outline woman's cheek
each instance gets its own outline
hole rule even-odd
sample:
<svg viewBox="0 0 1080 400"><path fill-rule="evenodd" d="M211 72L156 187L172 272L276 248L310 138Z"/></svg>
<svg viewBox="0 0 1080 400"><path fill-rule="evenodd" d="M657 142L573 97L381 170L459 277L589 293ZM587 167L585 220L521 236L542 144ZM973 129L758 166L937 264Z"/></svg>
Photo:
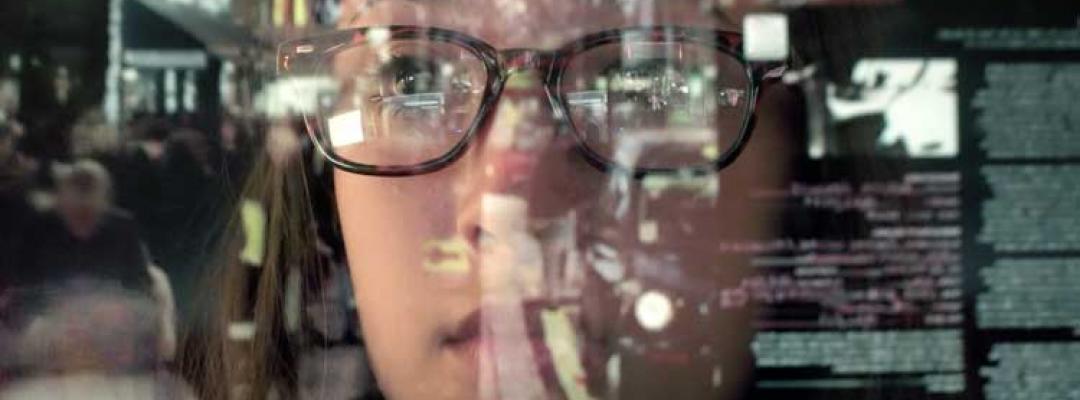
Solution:
<svg viewBox="0 0 1080 400"><path fill-rule="evenodd" d="M438 331L446 316L457 312L455 304L467 305L472 303L462 294L455 295L439 282L425 266L426 258L425 245L445 240L453 235L456 213L446 178L434 179L424 176L397 179L369 177L340 173L335 176L339 214L365 341L381 386L391 394L400 394L402 398L425 398L412 392L438 382L445 387L458 380L446 379L452 372L442 368Z"/></svg>

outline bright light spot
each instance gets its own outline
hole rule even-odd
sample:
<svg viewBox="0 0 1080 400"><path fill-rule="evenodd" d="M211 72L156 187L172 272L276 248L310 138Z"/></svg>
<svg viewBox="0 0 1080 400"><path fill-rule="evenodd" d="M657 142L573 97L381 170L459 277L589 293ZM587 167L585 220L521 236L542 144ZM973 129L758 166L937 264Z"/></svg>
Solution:
<svg viewBox="0 0 1080 400"><path fill-rule="evenodd" d="M123 80L128 82L132 82L137 80L139 75L137 70L131 68L123 69L122 76Z"/></svg>
<svg viewBox="0 0 1080 400"><path fill-rule="evenodd" d="M254 338L256 331L256 327L254 323L249 321L240 321L238 322L233 322L229 324L227 330L229 339L240 341L246 341L251 340Z"/></svg>
<svg viewBox="0 0 1080 400"><path fill-rule="evenodd" d="M598 91L602 92L606 92L608 89L608 80L604 77L598 77L596 80L595 84Z"/></svg>
<svg viewBox="0 0 1080 400"><path fill-rule="evenodd" d="M710 160L714 160L718 159L720 155L718 146L714 144L710 144L702 148L702 155L705 159Z"/></svg>
<svg viewBox="0 0 1080 400"><path fill-rule="evenodd" d="M715 80L719 75L718 68L714 65L707 65L703 71L703 76L707 79L711 80Z"/></svg>
<svg viewBox="0 0 1080 400"><path fill-rule="evenodd" d="M486 193L481 196L481 208L480 225L489 233L497 237L505 238L525 232L527 228L528 201L519 196L506 194Z"/></svg>
<svg viewBox="0 0 1080 400"><path fill-rule="evenodd" d="M788 20L786 15L777 13L748 14L744 20L744 35L745 39L744 56L748 61L778 61L787 59L789 54L789 43Z"/></svg>
<svg viewBox="0 0 1080 400"><path fill-rule="evenodd" d="M373 28L368 31L366 35L369 43L376 45L380 45L388 41L391 35L389 30L385 28Z"/></svg>
<svg viewBox="0 0 1080 400"><path fill-rule="evenodd" d="M14 72L20 72L22 67L22 59L20 55L16 54L10 56L8 64L10 69Z"/></svg>
<svg viewBox="0 0 1080 400"><path fill-rule="evenodd" d="M694 98L699 99L703 97L706 92L706 80L702 77L691 77L688 81L686 85L682 87L683 93L688 94Z"/></svg>
<svg viewBox="0 0 1080 400"><path fill-rule="evenodd" d="M618 388L621 377L621 357L617 354L609 358L606 363L606 373L609 384L609 387Z"/></svg>
<svg viewBox="0 0 1080 400"><path fill-rule="evenodd" d="M656 332L662 330L668 326L673 317L673 309L671 300L665 295L656 291L648 291L640 296L635 305L635 315L640 325L646 330Z"/></svg>
<svg viewBox="0 0 1080 400"><path fill-rule="evenodd" d="M192 112L196 111L197 101L197 97L196 72L193 70L186 70L184 80L183 106L185 111Z"/></svg>
<svg viewBox="0 0 1080 400"><path fill-rule="evenodd" d="M332 146L339 147L364 142L363 114L361 110L355 110L331 117L328 121L328 129Z"/></svg>
<svg viewBox="0 0 1080 400"><path fill-rule="evenodd" d="M655 243L659 237L659 226L657 221L644 221L639 224L639 241L643 243Z"/></svg>
<svg viewBox="0 0 1080 400"><path fill-rule="evenodd" d="M178 101L177 97L178 87L178 77L176 69L168 69L165 73L165 82L164 86L165 96L165 102L164 106L167 114L172 114L176 112L178 107Z"/></svg>
<svg viewBox="0 0 1080 400"><path fill-rule="evenodd" d="M718 388L722 386L724 381L723 376L723 372L722 367L718 366L714 368L711 381L714 388Z"/></svg>

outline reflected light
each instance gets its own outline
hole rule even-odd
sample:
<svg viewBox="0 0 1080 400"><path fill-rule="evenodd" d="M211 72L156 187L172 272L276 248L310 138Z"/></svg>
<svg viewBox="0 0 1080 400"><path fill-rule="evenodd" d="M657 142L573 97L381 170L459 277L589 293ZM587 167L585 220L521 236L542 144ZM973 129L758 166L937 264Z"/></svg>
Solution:
<svg viewBox="0 0 1080 400"><path fill-rule="evenodd" d="M668 296L656 291L648 291L640 296L635 305L635 315L640 325L645 329L649 331L656 332L660 331L667 327L673 318L673 310L672 303Z"/></svg>
<svg viewBox="0 0 1080 400"><path fill-rule="evenodd" d="M789 57L789 33L787 16L779 13L760 13L747 15L744 20L744 34L745 38L744 57L750 61L783 61Z"/></svg>
<svg viewBox="0 0 1080 400"><path fill-rule="evenodd" d="M331 117L328 121L328 129L332 146L340 147L364 142L363 112L360 110L354 110Z"/></svg>

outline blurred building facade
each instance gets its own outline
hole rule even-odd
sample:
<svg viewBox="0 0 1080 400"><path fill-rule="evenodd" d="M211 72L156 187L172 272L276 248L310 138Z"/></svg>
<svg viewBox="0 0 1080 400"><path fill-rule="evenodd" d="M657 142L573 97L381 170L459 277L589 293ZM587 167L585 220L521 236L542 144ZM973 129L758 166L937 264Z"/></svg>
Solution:
<svg viewBox="0 0 1080 400"><path fill-rule="evenodd" d="M104 92L104 77L107 64L106 50L108 39L104 26L108 15L108 0L42 0L33 2L13 1L0 2L0 77L17 83L19 97L21 101L18 112L22 119L34 119L50 115L55 116L58 110L70 109L79 104L92 104L99 101Z"/></svg>
<svg viewBox="0 0 1080 400"><path fill-rule="evenodd" d="M146 113L167 116L198 116L212 123L223 113L238 115L265 114L266 100L259 104L254 100L275 78L274 55L277 43L284 39L309 35L333 28L340 10L340 0L42 0L21 2L0 2L0 79L14 82L23 102L18 113L24 121L57 115L58 110L80 110L90 107L101 107L111 122L120 123L133 115Z"/></svg>

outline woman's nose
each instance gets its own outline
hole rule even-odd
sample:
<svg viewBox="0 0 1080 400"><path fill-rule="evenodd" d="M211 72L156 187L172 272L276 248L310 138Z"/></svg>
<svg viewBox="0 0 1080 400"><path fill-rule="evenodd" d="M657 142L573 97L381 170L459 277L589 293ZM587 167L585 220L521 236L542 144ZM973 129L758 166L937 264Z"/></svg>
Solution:
<svg viewBox="0 0 1080 400"><path fill-rule="evenodd" d="M545 219L559 217L583 201L595 196L603 185L604 173L591 165L579 150L576 138L568 126L557 118L538 70L517 71L509 77L496 105L469 152L474 159L471 167L468 191L471 199L477 200L488 194L511 196L525 204L530 218Z"/></svg>
<svg viewBox="0 0 1080 400"><path fill-rule="evenodd" d="M540 168L546 153L559 150L558 127L550 107L542 81L531 71L523 71L510 76L483 131L479 134L476 151L482 162L485 192L493 192L523 195L533 179L543 172Z"/></svg>

